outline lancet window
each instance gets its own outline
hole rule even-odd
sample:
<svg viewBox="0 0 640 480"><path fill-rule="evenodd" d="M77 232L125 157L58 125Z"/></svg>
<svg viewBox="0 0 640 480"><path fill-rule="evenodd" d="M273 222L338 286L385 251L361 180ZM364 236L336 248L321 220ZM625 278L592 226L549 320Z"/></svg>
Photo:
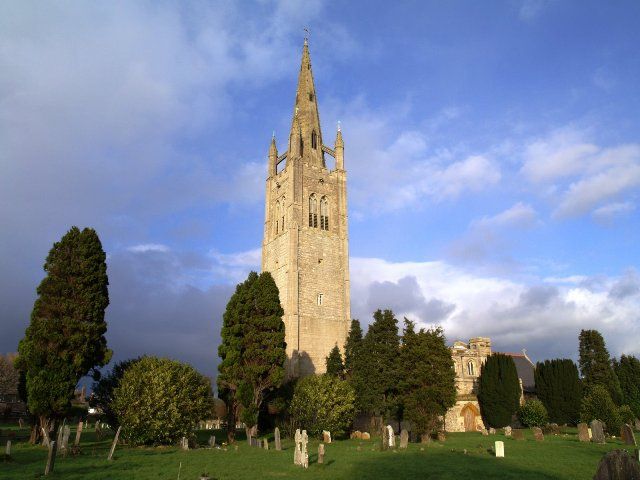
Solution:
<svg viewBox="0 0 640 480"><path fill-rule="evenodd" d="M322 230L329 230L328 202L327 198L323 196L320 201L320 225Z"/></svg>
<svg viewBox="0 0 640 480"><path fill-rule="evenodd" d="M311 135L311 145L313 149L317 149L317 135L315 131L316 130L314 130Z"/></svg>
<svg viewBox="0 0 640 480"><path fill-rule="evenodd" d="M469 361L467 364L467 367L468 375L472 376L475 374L475 370L473 361Z"/></svg>
<svg viewBox="0 0 640 480"><path fill-rule="evenodd" d="M279 232L279 217L280 207L280 203L281 202L277 201L275 207L275 234L277 235Z"/></svg>
<svg viewBox="0 0 640 480"><path fill-rule="evenodd" d="M314 228L318 228L318 208L316 195L312 194L309 198L309 226Z"/></svg>

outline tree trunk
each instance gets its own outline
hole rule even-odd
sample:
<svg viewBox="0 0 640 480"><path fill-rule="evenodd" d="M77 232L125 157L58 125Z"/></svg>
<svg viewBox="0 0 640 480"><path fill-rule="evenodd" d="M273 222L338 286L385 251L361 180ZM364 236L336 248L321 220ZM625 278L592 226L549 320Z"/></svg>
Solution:
<svg viewBox="0 0 640 480"><path fill-rule="evenodd" d="M227 435L228 443L231 444L235 443L235 430L236 418L233 404L232 406L228 406L227 421Z"/></svg>

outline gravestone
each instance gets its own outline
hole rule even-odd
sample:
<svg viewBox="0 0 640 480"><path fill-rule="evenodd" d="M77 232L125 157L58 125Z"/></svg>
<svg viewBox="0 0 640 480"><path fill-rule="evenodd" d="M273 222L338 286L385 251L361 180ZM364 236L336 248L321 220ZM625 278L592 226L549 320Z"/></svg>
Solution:
<svg viewBox="0 0 640 480"><path fill-rule="evenodd" d="M636 446L636 442L635 437L633 430L629 424L624 424L621 428L621 437L623 441L624 441L626 445L632 445Z"/></svg>
<svg viewBox="0 0 640 480"><path fill-rule="evenodd" d="M598 420L593 420L591 423L592 436L591 441L594 443L606 443L603 427L603 423Z"/></svg>
<svg viewBox="0 0 640 480"><path fill-rule="evenodd" d="M119 426L117 430L109 453L108 458L109 461L113 460L113 456L119 437L121 430L122 426Z"/></svg>
<svg viewBox="0 0 640 480"><path fill-rule="evenodd" d="M640 419L636 418L635 420L634 418L634 427L636 431L640 431Z"/></svg>
<svg viewBox="0 0 640 480"><path fill-rule="evenodd" d="M536 441L543 441L544 439L544 435L541 428L539 427L533 427L532 430Z"/></svg>
<svg viewBox="0 0 640 480"><path fill-rule="evenodd" d="M502 441L496 441L495 444L495 456L498 458L504 458L504 442Z"/></svg>
<svg viewBox="0 0 640 480"><path fill-rule="evenodd" d="M212 448L215 448L216 444L216 439L215 435L211 435L208 441L208 445Z"/></svg>
<svg viewBox="0 0 640 480"><path fill-rule="evenodd" d="M307 446L308 444L308 436L306 430L302 430L301 441L301 455L302 465L304 469L308 468L309 464L309 458Z"/></svg>
<svg viewBox="0 0 640 480"><path fill-rule="evenodd" d="M252 440L252 436L250 432L247 436L247 441L249 446L252 446L253 444Z"/></svg>
<svg viewBox="0 0 640 480"><path fill-rule="evenodd" d="M388 429L384 426L382 426L381 432L381 436L380 440L381 442L381 450L384 451L388 449L389 445L389 438Z"/></svg>
<svg viewBox="0 0 640 480"><path fill-rule="evenodd" d="M351 433L351 439L361 439L362 437L362 432L361 432L358 430L357 430Z"/></svg>
<svg viewBox="0 0 640 480"><path fill-rule="evenodd" d="M495 428L491 427L489 430L489 434L492 435L494 435L496 432Z"/></svg>
<svg viewBox="0 0 640 480"><path fill-rule="evenodd" d="M263 440L263 447L265 450L269 450L269 447L268 440L269 439L265 438Z"/></svg>
<svg viewBox="0 0 640 480"><path fill-rule="evenodd" d="M446 433L442 431L438 431L437 434L437 439L439 442L443 442L446 441Z"/></svg>
<svg viewBox="0 0 640 480"><path fill-rule="evenodd" d="M57 451L57 446L55 441L51 441L49 445L49 449L48 454L47 461L44 474L45 476L52 472L53 472L54 468L56 455Z"/></svg>
<svg viewBox="0 0 640 480"><path fill-rule="evenodd" d="M391 425L387 425L386 430L387 428L387 434L388 446L391 448L395 448L395 434L392 426Z"/></svg>
<svg viewBox="0 0 640 480"><path fill-rule="evenodd" d="M182 450L189 450L189 443L187 437L182 437L180 441L180 446Z"/></svg>
<svg viewBox="0 0 640 480"><path fill-rule="evenodd" d="M79 421L76 433L75 441L74 442L74 446L78 446L79 445L82 432L83 428L83 422L81 421Z"/></svg>
<svg viewBox="0 0 640 480"><path fill-rule="evenodd" d="M295 433L294 439L295 443L294 456L294 464L297 465L301 465L302 463L302 457L301 446L302 436L300 430L301 429L297 429Z"/></svg>
<svg viewBox="0 0 640 480"><path fill-rule="evenodd" d="M578 427L578 438L580 442L589 442L590 440L589 430L587 424L585 423L579 423L577 427Z"/></svg>
<svg viewBox="0 0 640 480"><path fill-rule="evenodd" d="M409 435L407 430L402 428L400 436L400 447L401 449L405 449L408 447Z"/></svg>
<svg viewBox="0 0 640 480"><path fill-rule="evenodd" d="M282 449L281 446L280 430L277 426L274 431L275 447L276 450L279 451Z"/></svg>
<svg viewBox="0 0 640 480"><path fill-rule="evenodd" d="M483 436L488 436L489 434L488 430L486 428L482 428L481 432Z"/></svg>
<svg viewBox="0 0 640 480"><path fill-rule="evenodd" d="M367 432L362 432L361 437L359 437L363 440L370 440L370 434Z"/></svg>
<svg viewBox="0 0 640 480"><path fill-rule="evenodd" d="M324 463L324 459L325 449L324 444L320 443L318 447L318 459L317 463L319 464L323 464Z"/></svg>
<svg viewBox="0 0 640 480"><path fill-rule="evenodd" d="M545 433L556 435L559 435L560 433L560 428L558 424L556 423L551 423L546 426L546 430L547 430Z"/></svg>
<svg viewBox="0 0 640 480"><path fill-rule="evenodd" d="M525 440L523 430L519 429L513 429L512 432L512 436L515 440L520 441L521 441Z"/></svg>
<svg viewBox="0 0 640 480"><path fill-rule="evenodd" d="M504 433L506 437L511 437L512 431L512 427L510 426L506 426L504 429Z"/></svg>
<svg viewBox="0 0 640 480"><path fill-rule="evenodd" d="M640 463L624 450L614 450L609 452L601 459L593 479L596 480L640 480Z"/></svg>
<svg viewBox="0 0 640 480"><path fill-rule="evenodd" d="M7 440L5 452L5 456L6 458L10 458L11 456L11 444L12 444L11 440Z"/></svg>
<svg viewBox="0 0 640 480"><path fill-rule="evenodd" d="M323 438L323 442L329 444L331 443L331 435L330 431L323 430L322 434Z"/></svg>
<svg viewBox="0 0 640 480"><path fill-rule="evenodd" d="M18 421L19 428L23 428L24 427L24 423L22 418L19 418Z"/></svg>

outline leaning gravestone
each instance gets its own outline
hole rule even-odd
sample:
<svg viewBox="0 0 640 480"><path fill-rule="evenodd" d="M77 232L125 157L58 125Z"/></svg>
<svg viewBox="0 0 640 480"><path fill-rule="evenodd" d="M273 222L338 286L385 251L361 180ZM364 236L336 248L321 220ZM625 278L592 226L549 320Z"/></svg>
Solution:
<svg viewBox="0 0 640 480"><path fill-rule="evenodd" d="M588 425L585 423L579 423L577 427L578 427L578 438L580 442L589 442L590 440Z"/></svg>
<svg viewBox="0 0 640 480"><path fill-rule="evenodd" d="M544 439L544 435L541 428L539 427L533 427L532 430L536 441L543 441Z"/></svg>
<svg viewBox="0 0 640 480"><path fill-rule="evenodd" d="M318 447L318 459L317 463L319 464L323 464L324 462L324 455L325 453L324 444L320 443Z"/></svg>
<svg viewBox="0 0 640 480"><path fill-rule="evenodd" d="M302 445L301 452L302 466L306 469L309 465L309 458L307 446L308 444L308 436L306 430L302 430L301 441L301 447Z"/></svg>
<svg viewBox="0 0 640 480"><path fill-rule="evenodd" d="M621 428L621 437L623 441L624 441L626 445L632 445L636 446L636 442L635 437L633 430L629 424L624 424Z"/></svg>
<svg viewBox="0 0 640 480"><path fill-rule="evenodd" d="M409 435L407 430L406 429L402 429L400 435L400 449L405 449L408 447Z"/></svg>
<svg viewBox="0 0 640 480"><path fill-rule="evenodd" d="M598 420L593 420L591 423L592 436L591 441L594 443L606 443L602 422Z"/></svg>
<svg viewBox="0 0 640 480"><path fill-rule="evenodd" d="M330 431L324 430L323 430L322 434L323 438L323 442L326 443L330 444L331 442L331 435Z"/></svg>
<svg viewBox="0 0 640 480"><path fill-rule="evenodd" d="M506 426L504 429L504 433L506 437L511 437L512 431L512 427L510 426Z"/></svg>
<svg viewBox="0 0 640 480"><path fill-rule="evenodd" d="M278 427L276 427L274 431L275 449L278 451L282 450L281 445L280 431Z"/></svg>
<svg viewBox="0 0 640 480"><path fill-rule="evenodd" d="M519 429L514 429L512 432L512 436L515 440L520 441L521 441L525 440L523 430Z"/></svg>
<svg viewBox="0 0 640 480"><path fill-rule="evenodd" d="M601 460L599 464L595 475L592 479L596 480L640 480L640 463L624 450L614 450L607 453Z"/></svg>
<svg viewBox="0 0 640 480"><path fill-rule="evenodd" d="M503 458L504 456L504 442L502 441L495 441L495 456L498 458Z"/></svg>
<svg viewBox="0 0 640 480"><path fill-rule="evenodd" d="M49 447L47 461L45 469L45 476L52 472L53 472L54 468L57 449L56 441L52 441L49 443Z"/></svg>
<svg viewBox="0 0 640 480"><path fill-rule="evenodd" d="M297 429L295 433L294 439L295 443L294 456L294 464L297 465L301 465L302 463L302 459L301 444L302 438L301 434L300 429Z"/></svg>
<svg viewBox="0 0 640 480"><path fill-rule="evenodd" d="M83 422L81 421L79 421L76 433L75 441L74 442L74 446L79 446L81 436L83 429Z"/></svg>
<svg viewBox="0 0 640 480"><path fill-rule="evenodd" d="M117 430L109 453L108 458L109 461L113 460L113 456L119 437L121 430L122 426L119 426Z"/></svg>

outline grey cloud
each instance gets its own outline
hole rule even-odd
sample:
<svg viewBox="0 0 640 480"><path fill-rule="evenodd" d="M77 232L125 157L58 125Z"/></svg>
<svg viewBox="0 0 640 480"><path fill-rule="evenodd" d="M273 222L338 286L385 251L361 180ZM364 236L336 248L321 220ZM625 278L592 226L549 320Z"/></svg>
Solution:
<svg viewBox="0 0 640 480"><path fill-rule="evenodd" d="M540 308L547 307L551 302L559 297L559 291L557 287L548 285L536 285L529 288L521 294L520 298L522 307L536 307Z"/></svg>
<svg viewBox="0 0 640 480"><path fill-rule="evenodd" d="M636 295L640 292L640 277L634 269L630 270L614 284L609 292L609 297L619 300Z"/></svg>

